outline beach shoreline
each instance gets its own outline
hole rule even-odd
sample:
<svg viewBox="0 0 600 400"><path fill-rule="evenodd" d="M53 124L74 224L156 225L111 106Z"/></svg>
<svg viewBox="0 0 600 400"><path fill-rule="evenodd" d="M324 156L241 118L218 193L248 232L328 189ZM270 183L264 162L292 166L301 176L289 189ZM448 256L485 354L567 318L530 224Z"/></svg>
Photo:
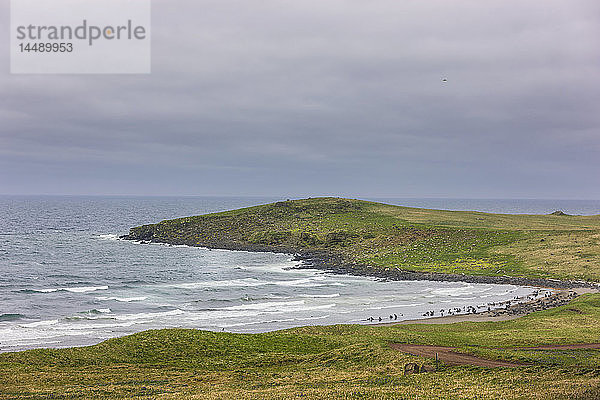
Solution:
<svg viewBox="0 0 600 400"><path fill-rule="evenodd" d="M498 322L511 320L526 316L534 312L546 310L566 305L574 299L582 295L592 293L599 293L600 291L588 288L578 288L574 289L566 289L556 290L550 295L546 297L539 297L535 299L524 302L520 302L507 306L509 307L474 313L453 315L437 316L427 318L385 322L372 325L374 326L407 325L416 324L450 324L464 322Z"/></svg>
<svg viewBox="0 0 600 400"><path fill-rule="evenodd" d="M168 241L156 240L141 241L128 235L120 236L120 240L132 240L147 244L153 243L174 245L181 244L202 248L256 252L270 252L290 255L293 261L298 262L297 269L316 269L326 272L337 274L379 278L383 280L404 281L435 281L486 284L510 285L539 288L553 291L546 297L541 297L526 301L510 300L515 304L509 304L504 307L479 312L477 308L475 312L429 317L399 321L387 321L383 318L382 322L369 324L371 326L378 326L416 324L449 324L461 322L490 322L511 320L528 315L534 312L550 309L565 305L575 298L587 293L600 293L600 283L581 281L565 281L554 279L541 279L505 276L476 276L472 275L409 271L391 268L375 268L364 265L345 262L342 257L333 252L323 251L308 251L304 249L296 249L285 246L271 246L236 243L215 243L196 245L189 243L172 243Z"/></svg>

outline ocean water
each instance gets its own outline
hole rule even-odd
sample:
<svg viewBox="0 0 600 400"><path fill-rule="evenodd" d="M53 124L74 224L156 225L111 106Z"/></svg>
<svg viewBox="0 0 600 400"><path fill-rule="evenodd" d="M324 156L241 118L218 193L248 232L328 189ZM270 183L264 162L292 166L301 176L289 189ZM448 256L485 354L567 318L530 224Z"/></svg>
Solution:
<svg viewBox="0 0 600 400"><path fill-rule="evenodd" d="M297 269L290 256L282 254L241 252L155 244L145 245L116 239L131 227L164 219L236 208L279 200L275 198L139 197L86 197L0 196L0 351L13 351L33 348L76 346L94 344L106 339L155 328L181 327L233 332L262 332L298 326L344 323L372 323L369 318L386 321L395 314L398 320L420 318L427 311L469 306L483 305L530 294L534 289L518 286L435 282L388 282L362 277L337 275L316 270ZM574 213L600 213L600 203L535 205L527 202L521 210L516 205L505 205L502 211L513 212L551 211L557 208ZM431 207L431 200L409 203L387 199L391 203ZM472 206L485 211L485 203Z"/></svg>

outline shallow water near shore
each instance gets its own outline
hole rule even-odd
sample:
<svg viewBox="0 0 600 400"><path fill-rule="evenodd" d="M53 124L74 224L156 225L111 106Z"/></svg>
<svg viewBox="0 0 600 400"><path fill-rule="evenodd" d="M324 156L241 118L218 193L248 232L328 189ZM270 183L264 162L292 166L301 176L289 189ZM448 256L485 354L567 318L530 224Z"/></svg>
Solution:
<svg viewBox="0 0 600 400"><path fill-rule="evenodd" d="M485 306L477 310L487 310L487 305L525 296L533 292L532 288L504 285L416 281L393 282L364 277L337 275L317 270L299 269L290 256L282 254L239 252L154 244L146 245L117 240L118 235L126 233L130 227L159 220L235 208L279 200L271 198L198 198L0 197L0 352L43 347L62 347L94 344L106 339L150 329L181 327L233 332L261 332L306 325L320 325L342 323L373 323L395 321L420 318L428 311L435 311L435 317L444 309Z"/></svg>

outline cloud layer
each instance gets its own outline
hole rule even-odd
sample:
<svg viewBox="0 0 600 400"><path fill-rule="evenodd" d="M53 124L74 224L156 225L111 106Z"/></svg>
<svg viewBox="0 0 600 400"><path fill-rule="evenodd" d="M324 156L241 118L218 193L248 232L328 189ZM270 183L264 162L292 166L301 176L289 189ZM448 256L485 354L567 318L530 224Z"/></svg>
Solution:
<svg viewBox="0 0 600 400"><path fill-rule="evenodd" d="M153 5L153 71L152 75L22 76L8 74L8 38L2 38L0 90L0 193L298 195L336 194L360 196L387 196L600 198L600 7L596 1L444 1L342 1L154 0ZM9 24L8 1L1 2L1 25Z"/></svg>

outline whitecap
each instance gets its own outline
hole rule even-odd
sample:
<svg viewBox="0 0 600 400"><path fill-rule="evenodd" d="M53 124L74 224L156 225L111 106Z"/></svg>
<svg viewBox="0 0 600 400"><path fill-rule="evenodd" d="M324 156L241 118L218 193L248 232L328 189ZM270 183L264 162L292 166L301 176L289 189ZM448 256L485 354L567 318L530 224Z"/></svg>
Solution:
<svg viewBox="0 0 600 400"><path fill-rule="evenodd" d="M94 287L79 287L65 288L61 288L58 290L69 291L67 292L78 293L83 293L96 291L101 290L108 290L110 286L96 286Z"/></svg>
<svg viewBox="0 0 600 400"><path fill-rule="evenodd" d="M102 314L111 313L111 309L109 308L104 308L102 309L93 309L86 311L80 313L82 314Z"/></svg>
<svg viewBox="0 0 600 400"><path fill-rule="evenodd" d="M28 328L44 327L58 324L59 320L57 319L55 320L49 320L34 322L35 323L22 324L19 326L23 327Z"/></svg>
<svg viewBox="0 0 600 400"><path fill-rule="evenodd" d="M271 285L287 287L310 287L333 286L345 286L338 282L327 282L325 277L319 276L310 278L294 279L296 280L267 281L254 278L247 278L216 281L208 281L185 283L180 283L166 286L184 289L198 289L209 288L232 287L254 287Z"/></svg>
<svg viewBox="0 0 600 400"><path fill-rule="evenodd" d="M263 303L245 304L237 306L232 306L221 309L223 310L267 310L272 309L279 310L283 307L290 306L296 306L305 304L306 303L302 300L298 301L284 302L269 302Z"/></svg>
<svg viewBox="0 0 600 400"><path fill-rule="evenodd" d="M104 240L115 241L119 239L119 236L115 234L102 234L98 236L99 239Z"/></svg>
<svg viewBox="0 0 600 400"><path fill-rule="evenodd" d="M143 301L147 299L149 297L144 296L138 297L112 297L100 296L95 298L98 300L105 301L115 300L113 301L124 302L130 302Z"/></svg>
<svg viewBox="0 0 600 400"><path fill-rule="evenodd" d="M101 290L108 290L110 286L97 286L93 287L64 287L56 288L34 289L30 289L34 292L45 293L51 293L61 291L65 291L75 293L83 293L96 291Z"/></svg>
<svg viewBox="0 0 600 400"><path fill-rule="evenodd" d="M55 289L49 288L51 289L32 289L32 291L42 293L50 293L55 292L61 290L59 289Z"/></svg>
<svg viewBox="0 0 600 400"><path fill-rule="evenodd" d="M167 287L172 287L184 289L198 289L207 288L230 287L247 287L262 286L267 285L271 282L266 281L262 281L254 278L245 278L243 279L224 280L218 281L208 281L185 283L181 283L177 284L167 285Z"/></svg>
<svg viewBox="0 0 600 400"><path fill-rule="evenodd" d="M178 309L174 310L165 312L149 313L129 314L121 315L116 316L115 319L120 320L133 320L148 319L152 320L161 317L177 316L180 315L185 314L185 311Z"/></svg>
<svg viewBox="0 0 600 400"><path fill-rule="evenodd" d="M475 288L469 284L468 286L464 286L451 288L439 288L431 291L431 293L440 296L447 296L456 297L466 295L472 295Z"/></svg>

